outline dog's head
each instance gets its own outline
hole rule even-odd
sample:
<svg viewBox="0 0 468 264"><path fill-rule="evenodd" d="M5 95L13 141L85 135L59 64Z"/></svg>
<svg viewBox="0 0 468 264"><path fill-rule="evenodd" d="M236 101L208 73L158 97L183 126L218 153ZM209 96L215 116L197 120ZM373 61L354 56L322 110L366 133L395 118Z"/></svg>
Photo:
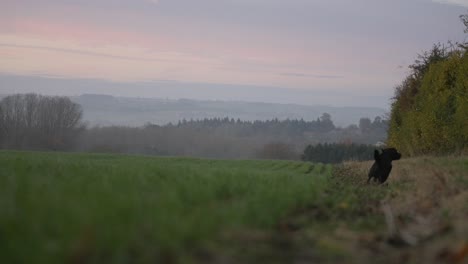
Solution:
<svg viewBox="0 0 468 264"><path fill-rule="evenodd" d="M382 155L384 154L389 156L391 159L392 160L399 160L401 157L401 153L400 153L394 148L386 148L388 149L384 149Z"/></svg>
<svg viewBox="0 0 468 264"><path fill-rule="evenodd" d="M380 163L389 164L394 160L398 160L401 158L401 154L394 148L388 148L381 150L381 152L378 151L380 150L375 150L374 153L374 158L377 163Z"/></svg>

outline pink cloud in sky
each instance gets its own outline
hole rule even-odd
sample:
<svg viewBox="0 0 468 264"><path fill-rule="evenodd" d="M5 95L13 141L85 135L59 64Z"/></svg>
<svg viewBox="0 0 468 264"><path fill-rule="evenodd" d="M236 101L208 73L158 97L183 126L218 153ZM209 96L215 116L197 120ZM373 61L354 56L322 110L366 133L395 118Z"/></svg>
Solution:
<svg viewBox="0 0 468 264"><path fill-rule="evenodd" d="M201 82L277 86L301 89L311 89L315 87L337 89L359 84L362 89L379 86L383 83L390 85L402 74L394 70L399 62L392 54L381 53L382 49L398 53L398 46L373 39L362 39L358 37L340 36L325 37L318 34L302 35L272 30L263 32L257 30L229 24L215 24L204 21L189 21L170 18L163 16L139 18L136 14L129 12L122 16L122 20L132 18L132 25L106 23L90 19L77 19L77 15L67 18L62 14L85 14L86 10L76 6L59 6L50 14L46 13L0 17L0 53L4 62L0 66L0 73L46 75L60 76L74 78L94 78L121 81L130 81L167 79L191 82ZM353 48L365 45L374 42L372 47L366 49L367 56L362 56ZM136 28L135 24L148 22L152 22L143 28ZM113 16L119 17L121 11L115 11Z"/></svg>
<svg viewBox="0 0 468 264"><path fill-rule="evenodd" d="M288 65L297 64L296 68L305 68L298 59L305 56L304 52L292 51L288 47L284 47L284 52L277 46L263 44L268 42L274 43L276 39L262 35L260 42L256 36L249 36L249 41L236 39L227 33L218 38L207 36L189 40L181 36L139 33L88 24L84 22L76 23L43 19L24 18L8 22L13 30L1 30L0 43L9 45L9 53L16 54L17 58L8 62L9 69L0 69L4 71L16 71L23 74L43 72L52 75L60 75L72 77L102 78L123 81L129 81L155 79L172 79L188 81L234 83L238 81L248 84L265 85L290 85L302 87L308 87L307 75L285 75L284 72L289 72ZM331 59L318 52L311 61ZM287 42L279 45L288 46Z"/></svg>
<svg viewBox="0 0 468 264"><path fill-rule="evenodd" d="M121 45L135 45L149 48L155 45L163 48L171 47L170 39L153 35L150 36L123 30L117 30L113 28L108 28L96 25L88 24L82 22L78 23L73 23L65 21L55 21L43 19L38 19L25 18L11 22L11 28L15 35L24 35L44 39L49 39L66 40L75 42L85 46L107 45L117 43Z"/></svg>
<svg viewBox="0 0 468 264"><path fill-rule="evenodd" d="M83 46L122 45L132 46L164 52L195 53L213 54L215 56L233 55L238 56L258 57L263 55L272 56L271 43L278 43L278 38L266 36L260 36L256 33L247 34L236 28L225 28L223 32L216 32L210 29L210 25L199 23L194 29L186 28L192 21L174 21L163 17L153 18L151 30L136 30L130 26L124 27L111 26L104 23L99 24L95 21L90 21L70 19L48 18L44 15L27 17L12 17L0 18L0 32L17 35L35 37L40 39L72 41ZM57 12L63 13L76 12L85 12L73 7L60 7ZM122 19L137 19L134 14L125 14ZM277 56L282 57L285 53L275 51ZM267 45L258 44L263 42Z"/></svg>

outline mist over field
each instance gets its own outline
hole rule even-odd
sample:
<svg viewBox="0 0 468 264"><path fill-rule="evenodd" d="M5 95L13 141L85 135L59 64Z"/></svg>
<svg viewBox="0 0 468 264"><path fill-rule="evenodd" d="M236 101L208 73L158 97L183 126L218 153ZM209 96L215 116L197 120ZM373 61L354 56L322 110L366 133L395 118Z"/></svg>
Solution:
<svg viewBox="0 0 468 264"><path fill-rule="evenodd" d="M329 113L337 126L345 127L354 124L358 124L360 119L364 117L373 119L378 116L383 117L388 113L382 108L372 107L338 107L319 105L314 106L309 105L262 103L234 101L207 101L184 99L175 100L156 98L135 98L88 94L70 98L83 107L83 118L90 126L101 125L141 126L150 123L164 125L170 123L176 124L183 120L199 120L207 118L232 118L247 121L280 119L278 120L295 119L309 121L315 120L325 113Z"/></svg>

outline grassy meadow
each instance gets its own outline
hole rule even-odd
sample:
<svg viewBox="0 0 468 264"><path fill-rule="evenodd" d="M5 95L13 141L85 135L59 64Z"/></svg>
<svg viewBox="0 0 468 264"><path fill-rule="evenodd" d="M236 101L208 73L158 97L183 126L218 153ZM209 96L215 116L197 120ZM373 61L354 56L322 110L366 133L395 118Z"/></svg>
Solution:
<svg viewBox="0 0 468 264"><path fill-rule="evenodd" d="M163 158L93 154L0 152L0 246L2 263L34 263L93 262L97 263L110 262L118 263L164 261L182 261L206 246L222 232L233 230L272 230L282 218L296 208L300 208L318 196L326 178L331 173L331 167L319 164L315 166L306 163L278 161L232 161L179 158Z"/></svg>
<svg viewBox="0 0 468 264"><path fill-rule="evenodd" d="M259 160L236 161L95 154L20 152L0 151L0 263L348 263L463 263L467 261L468 247L468 157L429 157L406 159L394 162L394 169L386 185L365 184L371 162L349 162L335 166L300 162Z"/></svg>

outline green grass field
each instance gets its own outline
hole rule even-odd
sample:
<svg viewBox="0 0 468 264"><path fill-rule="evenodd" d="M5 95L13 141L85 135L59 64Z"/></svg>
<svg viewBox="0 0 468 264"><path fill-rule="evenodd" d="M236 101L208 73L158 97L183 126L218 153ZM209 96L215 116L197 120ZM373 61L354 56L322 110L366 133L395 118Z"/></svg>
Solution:
<svg viewBox="0 0 468 264"><path fill-rule="evenodd" d="M468 157L427 157L407 159L395 162L391 177L385 185L365 184L371 162L351 162L332 167L327 165L285 161L235 161L94 154L20 152L2 151L0 155L0 263L351 263L465 263L468 257Z"/></svg>
<svg viewBox="0 0 468 264"><path fill-rule="evenodd" d="M0 152L0 237L1 263L44 263L85 262L106 263L153 262L157 260L191 261L193 252L206 247L223 233L239 230L272 230L278 225L281 219L296 209L304 207L308 202L317 198L332 167L319 164L314 167L307 163L279 161L232 161L179 158L163 158L93 154L10 152Z"/></svg>

